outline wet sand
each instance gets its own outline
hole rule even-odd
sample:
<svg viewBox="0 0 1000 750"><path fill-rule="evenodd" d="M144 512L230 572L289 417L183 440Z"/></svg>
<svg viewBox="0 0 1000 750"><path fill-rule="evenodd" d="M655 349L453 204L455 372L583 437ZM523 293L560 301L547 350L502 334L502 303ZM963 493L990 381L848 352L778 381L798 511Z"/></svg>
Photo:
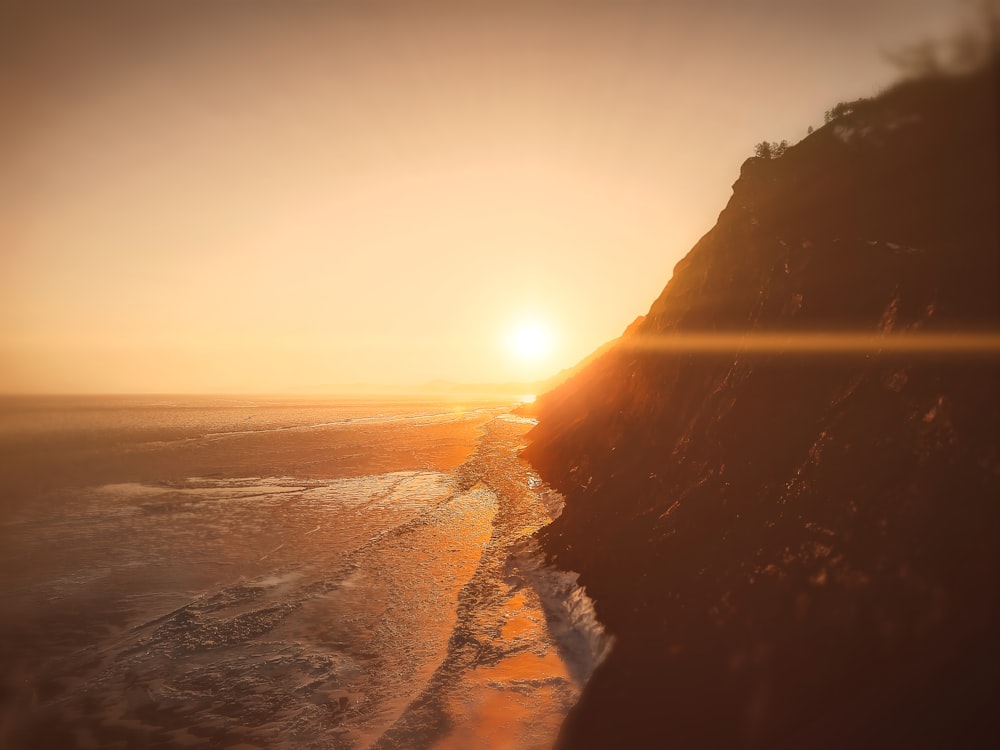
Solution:
<svg viewBox="0 0 1000 750"><path fill-rule="evenodd" d="M4 507L0 584L6 606L1 621L0 744L28 747L432 747L548 747L592 665L593 653L561 645L551 633L573 619L559 609L564 581L551 581L522 550L529 534L551 518L531 474L515 454L526 425L485 410L342 424L272 425L262 429L160 434L99 430L71 441L62 433L36 435L17 448L33 459L3 469L8 488L20 485L21 499ZM40 464L50 467L32 492L27 489Z"/></svg>

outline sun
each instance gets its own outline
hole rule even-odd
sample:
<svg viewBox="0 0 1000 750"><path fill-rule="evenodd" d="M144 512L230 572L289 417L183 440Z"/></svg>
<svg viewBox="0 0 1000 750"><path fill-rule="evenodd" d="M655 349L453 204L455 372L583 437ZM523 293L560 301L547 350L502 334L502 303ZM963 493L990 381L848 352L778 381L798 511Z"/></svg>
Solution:
<svg viewBox="0 0 1000 750"><path fill-rule="evenodd" d="M549 354L552 346L551 332L545 325L538 321L524 321L516 326L511 330L507 341L509 350L517 357L524 360L537 360Z"/></svg>

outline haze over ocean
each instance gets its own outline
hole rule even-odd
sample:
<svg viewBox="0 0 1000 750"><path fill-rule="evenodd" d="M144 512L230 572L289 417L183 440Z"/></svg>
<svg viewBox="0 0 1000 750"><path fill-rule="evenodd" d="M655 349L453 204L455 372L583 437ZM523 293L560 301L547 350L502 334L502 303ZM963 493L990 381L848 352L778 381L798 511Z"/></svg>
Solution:
<svg viewBox="0 0 1000 750"><path fill-rule="evenodd" d="M575 577L546 568L528 536L557 513L559 501L516 456L529 422L508 412L510 404L238 398L54 397L2 399L0 408L0 580L0 667L4 676L0 742L6 746L84 748L122 742L151 747L243 743L248 747L495 747L546 748L607 644Z"/></svg>
<svg viewBox="0 0 1000 750"><path fill-rule="evenodd" d="M658 295L676 263L714 222L742 163L761 139L799 141L835 103L873 94L899 75L887 55L947 32L981 4L965 0L499 0L383 0L376 2L232 0L7 0L0 4L0 244L0 393L272 393L328 384L418 384L441 378L462 383L537 381L573 365L622 331ZM510 352L506 341L526 325L552 331L547 345L532 358Z"/></svg>
<svg viewBox="0 0 1000 750"><path fill-rule="evenodd" d="M956 726L983 705L980 678L996 651L993 590L966 571L993 571L998 444L984 426L998 411L989 378L895 359L997 351L995 102L973 67L1000 50L1000 0L378 0L89 0L0 1L0 640L0 748L178 747L487 750L679 747L796 747L795 733L819 715L828 728L808 736L831 747L924 745L942 707ZM858 704L913 741L879 742L855 717ZM908 671L921 658L929 671L948 661L960 683L935 676L924 693ZM864 370L812 368L835 351ZM978 621L994 629L978 641L964 637ZM933 639L921 622L947 623Z"/></svg>

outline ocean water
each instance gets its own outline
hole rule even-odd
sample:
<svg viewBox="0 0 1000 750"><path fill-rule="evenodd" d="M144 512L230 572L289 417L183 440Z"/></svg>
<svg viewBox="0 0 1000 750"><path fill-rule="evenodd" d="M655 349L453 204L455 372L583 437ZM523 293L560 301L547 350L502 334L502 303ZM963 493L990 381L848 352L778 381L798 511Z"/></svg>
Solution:
<svg viewBox="0 0 1000 750"><path fill-rule="evenodd" d="M560 501L517 456L531 422L509 414L509 404L220 398L7 398L0 405L0 747L466 748L548 748L591 672L610 646L576 577L547 567L530 536L558 513Z"/></svg>

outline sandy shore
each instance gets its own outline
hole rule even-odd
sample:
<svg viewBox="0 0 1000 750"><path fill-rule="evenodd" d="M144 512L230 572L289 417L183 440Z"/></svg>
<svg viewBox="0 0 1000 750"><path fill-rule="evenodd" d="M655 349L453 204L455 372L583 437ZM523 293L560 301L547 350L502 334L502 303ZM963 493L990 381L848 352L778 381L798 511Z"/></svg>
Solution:
<svg viewBox="0 0 1000 750"><path fill-rule="evenodd" d="M527 554L528 536L551 519L542 491L517 456L527 423L496 417L500 410L452 412L440 411L287 425L274 418L265 428L245 428L240 422L207 433L202 423L168 431L144 422L130 430L94 430L85 435L35 434L20 448L28 460L5 472L26 482L45 463L38 489L5 509L0 563L0 746L32 748L168 747L323 748L496 747L547 749L595 659L591 647L569 632L579 625L561 603L572 601L570 584L539 569L540 555Z"/></svg>

